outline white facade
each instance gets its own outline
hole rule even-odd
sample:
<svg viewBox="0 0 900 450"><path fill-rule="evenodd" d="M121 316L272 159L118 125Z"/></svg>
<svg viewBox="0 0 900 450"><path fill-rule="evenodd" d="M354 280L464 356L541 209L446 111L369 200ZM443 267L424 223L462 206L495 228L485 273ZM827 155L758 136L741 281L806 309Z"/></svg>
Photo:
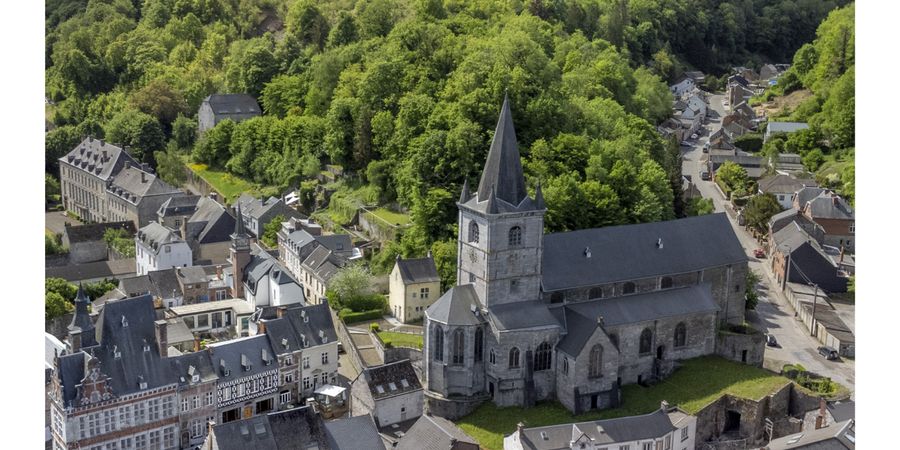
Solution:
<svg viewBox="0 0 900 450"><path fill-rule="evenodd" d="M670 91L674 97L679 98L688 93L694 90L695 84L693 80L689 78L685 78L675 84L670 86Z"/></svg>
<svg viewBox="0 0 900 450"><path fill-rule="evenodd" d="M185 267L192 266L192 251L187 243L182 241L161 244L155 249L140 240L141 239L135 238L135 251L136 271L137 275L144 275L152 271L162 270L177 267Z"/></svg>
<svg viewBox="0 0 900 450"><path fill-rule="evenodd" d="M337 341L330 341L323 344L307 347L302 350L300 362L299 390L305 398L312 397L314 389L325 384L335 384L337 381L338 359Z"/></svg>

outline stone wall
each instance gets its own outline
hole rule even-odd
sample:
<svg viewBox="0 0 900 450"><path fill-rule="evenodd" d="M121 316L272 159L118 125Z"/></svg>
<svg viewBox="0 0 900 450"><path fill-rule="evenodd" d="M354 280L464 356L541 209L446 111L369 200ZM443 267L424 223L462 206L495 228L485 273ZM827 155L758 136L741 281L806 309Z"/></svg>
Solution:
<svg viewBox="0 0 900 450"><path fill-rule="evenodd" d="M765 345L765 337L762 333L754 332L751 334L744 334L727 331L719 331L717 335L716 350L716 354L730 360L741 362L759 367L761 367L764 359Z"/></svg>
<svg viewBox="0 0 900 450"><path fill-rule="evenodd" d="M765 419L770 419L774 421L787 419L793 383L788 383L776 392L757 401L725 395L714 401L702 409L697 414L697 437L698 447L712 441L709 448L730 448L728 441L746 440L746 446L760 445L766 442L765 427ZM725 433L726 420L729 412L735 412L740 414L740 422L737 432Z"/></svg>
<svg viewBox="0 0 900 450"><path fill-rule="evenodd" d="M457 420L471 413L481 405L485 401L489 400L489 396L485 394L469 397L463 397L448 399L429 391L425 391L425 406L424 410L428 413L445 418L449 420Z"/></svg>
<svg viewBox="0 0 900 450"><path fill-rule="evenodd" d="M67 328L72 321L75 313L68 313L50 320L45 320L45 332L49 333L62 341L67 337L68 332Z"/></svg>
<svg viewBox="0 0 900 450"><path fill-rule="evenodd" d="M366 366L365 366L356 346L350 335L346 325L332 313L333 320L336 325L335 328L344 349L355 369L357 373L361 372Z"/></svg>
<svg viewBox="0 0 900 450"><path fill-rule="evenodd" d="M97 241L91 241L78 243L70 246L69 251L69 258L72 264L77 264L107 260L107 244L102 240Z"/></svg>

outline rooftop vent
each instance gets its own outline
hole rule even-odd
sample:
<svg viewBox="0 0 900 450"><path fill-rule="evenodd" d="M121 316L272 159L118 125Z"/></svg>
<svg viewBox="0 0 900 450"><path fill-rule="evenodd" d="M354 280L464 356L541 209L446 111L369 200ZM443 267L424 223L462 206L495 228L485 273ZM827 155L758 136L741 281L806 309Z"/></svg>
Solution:
<svg viewBox="0 0 900 450"><path fill-rule="evenodd" d="M282 338L281 343L282 346L286 349L290 348L289 347L288 341L286 338Z"/></svg>
<svg viewBox="0 0 900 450"><path fill-rule="evenodd" d="M549 437L545 431L541 431L540 434L541 438L546 441L549 440Z"/></svg>
<svg viewBox="0 0 900 450"><path fill-rule="evenodd" d="M656 244L656 247L659 249L663 249L663 242L662 238L658 238L658 240Z"/></svg>
<svg viewBox="0 0 900 450"><path fill-rule="evenodd" d="M145 352L149 352L150 350L150 346L146 339L143 339L143 351Z"/></svg>
<svg viewBox="0 0 900 450"><path fill-rule="evenodd" d="M139 388L143 390L146 389L147 389L147 384L142 375L140 375L139 374L138 379Z"/></svg>
<svg viewBox="0 0 900 450"><path fill-rule="evenodd" d="M244 354L242 354L241 357L241 364L244 370L247 371L251 370L252 366L250 362L248 357Z"/></svg>
<svg viewBox="0 0 900 450"><path fill-rule="evenodd" d="M584 252L583 252L585 257L587 258L591 258L591 250L589 247L585 247Z"/></svg>
<svg viewBox="0 0 900 450"><path fill-rule="evenodd" d="M121 353L118 348L117 345L114 345L113 350L115 360L116 359L120 359L121 357Z"/></svg>
<svg viewBox="0 0 900 450"><path fill-rule="evenodd" d="M272 361L271 360L266 349L262 349L261 354L262 352L262 354L261 358L265 365L270 365Z"/></svg>
<svg viewBox="0 0 900 450"><path fill-rule="evenodd" d="M128 323L127 318L123 315L121 318L121 324L123 328L128 327Z"/></svg>

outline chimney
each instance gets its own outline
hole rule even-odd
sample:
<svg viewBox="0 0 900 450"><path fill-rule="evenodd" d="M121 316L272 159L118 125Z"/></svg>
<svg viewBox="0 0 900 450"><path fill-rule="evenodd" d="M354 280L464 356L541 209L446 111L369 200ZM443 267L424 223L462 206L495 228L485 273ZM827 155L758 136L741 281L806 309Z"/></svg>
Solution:
<svg viewBox="0 0 900 450"><path fill-rule="evenodd" d="M158 344L160 357L164 358L167 357L167 349L168 345L167 336L167 320L158 320L154 322L155 326L155 330L156 338Z"/></svg>
<svg viewBox="0 0 900 450"><path fill-rule="evenodd" d="M108 160L108 155L106 150L103 150L102 153L102 161L105 162Z"/></svg>
<svg viewBox="0 0 900 450"><path fill-rule="evenodd" d="M222 265L217 265L216 267L216 271L217 279L221 280L223 277L223 269Z"/></svg>
<svg viewBox="0 0 900 450"><path fill-rule="evenodd" d="M71 352L74 353L78 352L81 348L81 331L69 331L69 337Z"/></svg>
<svg viewBox="0 0 900 450"><path fill-rule="evenodd" d="M125 169L129 169L131 166L131 162L127 160L125 162Z"/></svg>
<svg viewBox="0 0 900 450"><path fill-rule="evenodd" d="M669 404L666 400L662 400L660 404L661 409L665 412L668 411L670 405Z"/></svg>
<svg viewBox="0 0 900 450"><path fill-rule="evenodd" d="M517 425L517 433L521 434L523 431L525 426L523 422L518 422Z"/></svg>
<svg viewBox="0 0 900 450"><path fill-rule="evenodd" d="M279 306L276 310L276 317L278 318L282 318L287 308L282 306Z"/></svg>
<svg viewBox="0 0 900 450"><path fill-rule="evenodd" d="M257 335L266 334L266 330L265 321L261 320L257 322Z"/></svg>
<svg viewBox="0 0 900 450"><path fill-rule="evenodd" d="M142 171L141 172L141 183L146 183L147 181L146 176L146 172Z"/></svg>
<svg viewBox="0 0 900 450"><path fill-rule="evenodd" d="M105 146L105 141L104 139L100 139L100 145L101 147Z"/></svg>
<svg viewBox="0 0 900 450"><path fill-rule="evenodd" d="M843 245L841 245L840 250L840 257L839 262L843 263L844 257L845 249Z"/></svg>
<svg viewBox="0 0 900 450"><path fill-rule="evenodd" d="M215 192L210 192L209 194L209 198L213 200L218 202L218 194Z"/></svg>
<svg viewBox="0 0 900 450"><path fill-rule="evenodd" d="M201 349L201 340L199 336L195 336L194 338L194 342L193 351L195 352L199 352Z"/></svg>
<svg viewBox="0 0 900 450"><path fill-rule="evenodd" d="M838 205L838 197L834 196L832 196L833 205L836 206Z"/></svg>
<svg viewBox="0 0 900 450"><path fill-rule="evenodd" d="M94 140L94 137L93 136L89 136L88 139L91 144Z"/></svg>

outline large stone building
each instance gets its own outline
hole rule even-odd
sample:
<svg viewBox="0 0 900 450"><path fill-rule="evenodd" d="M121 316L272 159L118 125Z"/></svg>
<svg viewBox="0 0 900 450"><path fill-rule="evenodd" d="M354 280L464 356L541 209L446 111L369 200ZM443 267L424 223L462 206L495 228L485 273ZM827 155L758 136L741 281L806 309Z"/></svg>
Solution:
<svg viewBox="0 0 900 450"><path fill-rule="evenodd" d="M424 312L440 295L440 280L434 260L429 253L426 258L419 258L403 259L398 255L393 269L389 277L389 306L394 317L404 323L420 320L424 316Z"/></svg>
<svg viewBox="0 0 900 450"><path fill-rule="evenodd" d="M87 137L65 156L59 158L61 195L64 208L80 216L83 220L91 222L104 222L111 221L108 212L109 206L107 202L107 182L124 168L126 164L133 165L139 164L129 154L120 147L107 143L103 140Z"/></svg>
<svg viewBox="0 0 900 450"><path fill-rule="evenodd" d="M259 116L261 112L260 108L255 98L250 95L237 93L239 94L214 94L209 96L204 99L198 111L198 128L200 135L210 129L223 120L228 119L238 122Z"/></svg>
<svg viewBox="0 0 900 450"><path fill-rule="evenodd" d="M466 181L459 202L458 283L425 311L425 400L433 413L452 419L466 413L484 398L501 405L533 405L536 401L555 398L575 413L618 405L620 386L665 377L673 368L676 360L711 354L761 364L763 348L755 339L719 341L717 330L724 324L741 324L744 319L744 289L748 259L724 213L672 221L543 234L545 206L540 185L532 198L527 193L508 101L504 103L477 192L470 193Z"/></svg>

